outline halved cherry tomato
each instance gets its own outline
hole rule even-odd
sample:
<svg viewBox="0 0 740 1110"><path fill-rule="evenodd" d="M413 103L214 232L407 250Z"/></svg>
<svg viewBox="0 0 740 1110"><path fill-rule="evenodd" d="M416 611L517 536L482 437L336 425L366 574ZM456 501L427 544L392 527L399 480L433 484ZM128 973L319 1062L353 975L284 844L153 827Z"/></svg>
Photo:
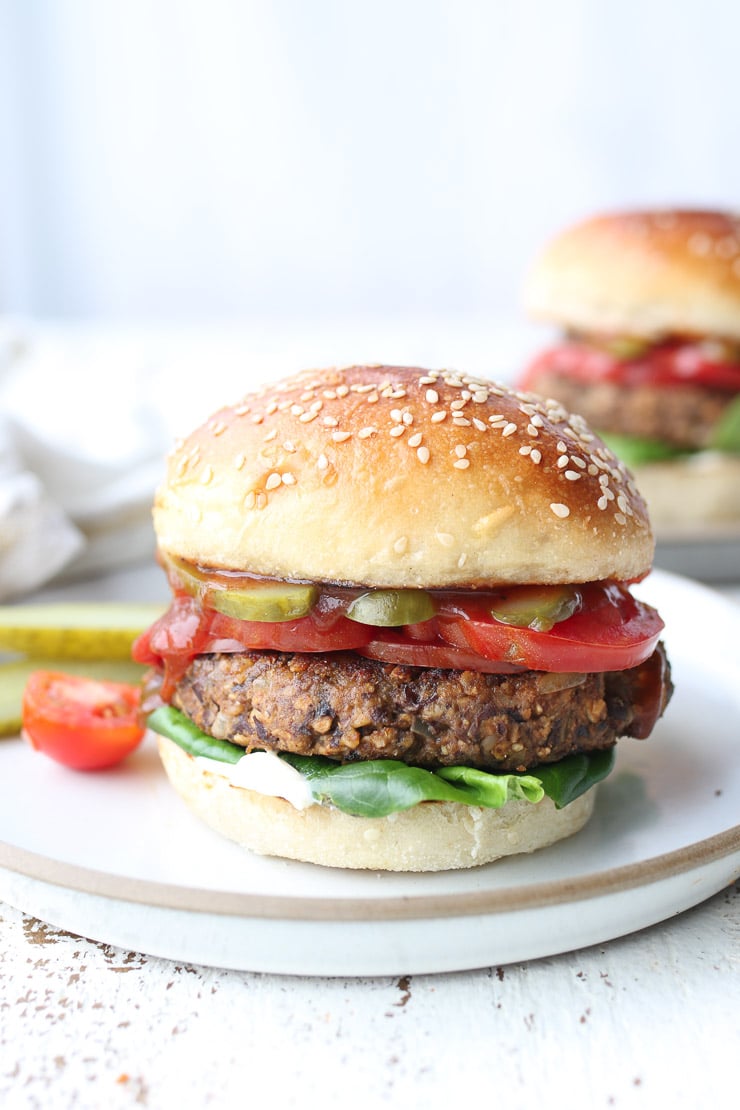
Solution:
<svg viewBox="0 0 740 1110"><path fill-rule="evenodd" d="M598 672L630 669L651 656L665 624L655 610L632 597L627 589L614 582L582 585L583 606L576 614L556 624L547 633L506 625L494 619L481 607L471 606L466 616L439 620L440 633L453 645L476 652L488 659L503 660L537 670L557 672Z"/></svg>
<svg viewBox="0 0 740 1110"><path fill-rule="evenodd" d="M44 753L65 766L79 770L91 770L109 767L119 762L139 745L144 735L138 716L141 691L137 686L48 671L35 671L27 681L22 700L22 719L24 735L34 749Z"/></svg>

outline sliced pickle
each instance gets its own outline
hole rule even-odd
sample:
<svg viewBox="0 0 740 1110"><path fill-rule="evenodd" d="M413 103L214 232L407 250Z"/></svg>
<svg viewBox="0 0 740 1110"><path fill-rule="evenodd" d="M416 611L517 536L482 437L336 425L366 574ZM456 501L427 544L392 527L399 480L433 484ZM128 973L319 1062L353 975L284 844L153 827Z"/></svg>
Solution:
<svg viewBox="0 0 740 1110"><path fill-rule="evenodd" d="M265 622L280 622L297 619L308 615L315 603L318 596L318 589L315 585L283 583L270 584L244 588L211 588L207 593L207 603L213 608L226 615L246 621Z"/></svg>
<svg viewBox="0 0 740 1110"><path fill-rule="evenodd" d="M568 618L578 609L581 599L580 593L575 587L568 585L537 585L514 588L510 593L505 592L491 605L490 612L493 617L503 623L544 632L549 631L555 624Z"/></svg>
<svg viewBox="0 0 740 1110"><path fill-rule="evenodd" d="M25 604L0 606L0 650L35 657L54 657L60 660L73 659L129 660L133 641L164 612L164 606L156 604L119 602L70 602L71 603Z"/></svg>
<svg viewBox="0 0 740 1110"><path fill-rule="evenodd" d="M103 660L75 660L54 658L19 659L0 665L0 737L17 735L21 728L21 704L23 691L31 673L41 670L83 675L92 679L116 681L136 684L140 682L146 668L131 662Z"/></svg>
<svg viewBox="0 0 740 1110"><path fill-rule="evenodd" d="M347 610L347 616L357 622L380 627L391 627L418 623L432 618L436 612L436 604L431 595L423 590L412 589L406 590L386 590L378 589L362 594L353 601Z"/></svg>

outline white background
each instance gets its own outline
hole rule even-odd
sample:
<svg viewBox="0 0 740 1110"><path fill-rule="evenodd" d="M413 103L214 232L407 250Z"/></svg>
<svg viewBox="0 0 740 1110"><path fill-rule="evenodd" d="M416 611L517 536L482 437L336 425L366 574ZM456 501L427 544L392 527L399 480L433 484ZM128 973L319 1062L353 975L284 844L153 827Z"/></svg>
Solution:
<svg viewBox="0 0 740 1110"><path fill-rule="evenodd" d="M516 317L523 273L543 239L572 218L613 206L678 203L735 206L740 196L740 7L731 0L489 0L373 0L0 0L0 312L50 319L179 322L430 316Z"/></svg>

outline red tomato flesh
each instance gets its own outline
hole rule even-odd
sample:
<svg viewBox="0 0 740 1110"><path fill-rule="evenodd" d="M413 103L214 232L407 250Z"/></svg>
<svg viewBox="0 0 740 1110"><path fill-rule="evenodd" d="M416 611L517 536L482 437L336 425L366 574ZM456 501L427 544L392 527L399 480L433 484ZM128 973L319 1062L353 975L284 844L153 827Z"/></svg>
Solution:
<svg viewBox="0 0 740 1110"><path fill-rule="evenodd" d="M740 363L723 361L711 357L701 343L668 341L655 345L636 357L629 359L621 359L600 347L583 342L567 342L549 349L538 356L529 368L522 383L523 388L534 387L539 374L547 372L558 374L586 383L609 381L629 387L645 385L654 386L696 385L732 392L740 392Z"/></svg>
<svg viewBox="0 0 740 1110"><path fill-rule="evenodd" d="M135 643L133 654L136 661L164 669L162 698L167 701L195 655L213 652L238 652L246 649L294 652L327 652L352 650L364 656L396 664L501 673L529 669L559 672L587 672L629 669L651 656L664 625L656 610L633 598L625 586L611 582L580 585L580 604L577 611L545 632L504 623L490 615L494 591L436 591L437 616L419 624L388 628L367 626L343 617L341 608L319 605L308 617L279 623L245 622L202 607L193 597L176 597L167 613Z"/></svg>
<svg viewBox="0 0 740 1110"><path fill-rule="evenodd" d="M28 678L22 701L22 722L24 735L34 749L42 752L56 761L76 770L94 770L112 766L119 762L139 745L144 735L138 716L141 693L139 687L122 683L89 679L82 676L46 671L36 671Z"/></svg>

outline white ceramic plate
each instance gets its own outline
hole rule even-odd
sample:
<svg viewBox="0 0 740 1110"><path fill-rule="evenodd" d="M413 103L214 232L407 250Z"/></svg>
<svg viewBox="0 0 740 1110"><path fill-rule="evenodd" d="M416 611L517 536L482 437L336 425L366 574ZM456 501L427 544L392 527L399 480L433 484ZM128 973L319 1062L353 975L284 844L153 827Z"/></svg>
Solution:
<svg viewBox="0 0 740 1110"><path fill-rule="evenodd" d="M602 942L661 921L706 899L740 875L740 747L736 741L740 710L740 609L703 586L657 571L638 590L662 612L676 685L675 697L649 742L622 741L615 772L601 788L594 818L578 836L531 856L514 857L474 870L439 874L403 875L340 871L253 856L222 840L194 819L166 782L150 740L122 766L102 774L79 775L63 769L14 739L0 744L0 898L59 927L101 941L179 961L274 973L341 976L445 972L535 958Z"/></svg>

